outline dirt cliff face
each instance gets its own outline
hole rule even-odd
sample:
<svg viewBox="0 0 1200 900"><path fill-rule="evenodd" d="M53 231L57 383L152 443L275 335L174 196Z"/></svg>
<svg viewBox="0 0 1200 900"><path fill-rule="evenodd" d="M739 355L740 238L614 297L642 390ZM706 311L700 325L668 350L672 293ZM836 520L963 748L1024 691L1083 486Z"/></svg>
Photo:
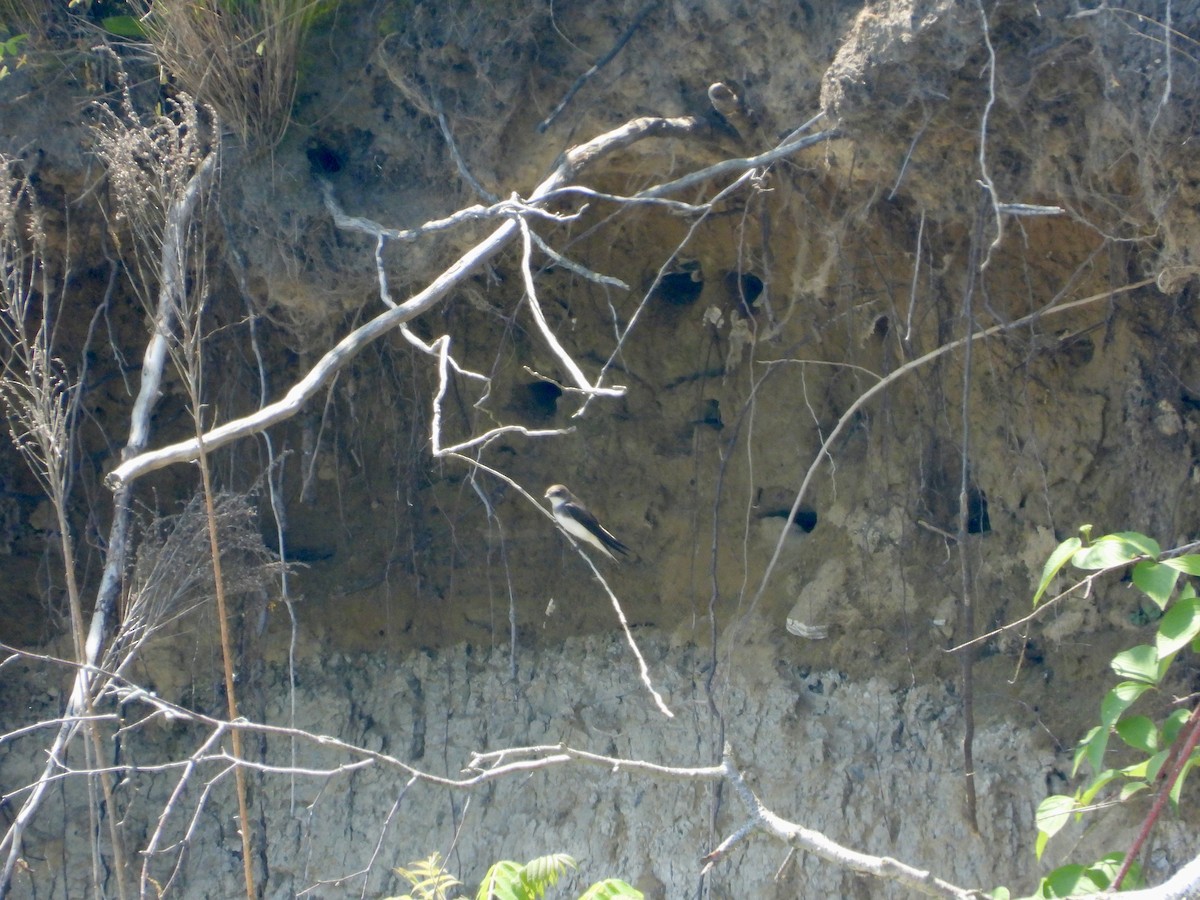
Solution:
<svg viewBox="0 0 1200 900"><path fill-rule="evenodd" d="M588 168L580 183L621 198L722 160L762 153L802 126L838 134L761 168L755 177L701 211L568 195L532 226L566 260L532 252L538 299L557 340L588 374L627 392L585 403L531 318L518 240L411 328L426 342L447 334L459 363L492 379L452 378L438 408L443 446L503 424L571 431L545 438L507 432L471 455L539 497L549 483L568 483L637 554L603 569L675 719L655 711L602 586L527 497L464 459L430 457L437 364L393 331L355 359L324 397L273 431L285 518L278 528L263 489L267 450L248 439L218 457L221 486L257 496L265 542L303 565L292 575L294 630L274 587L243 592L240 614L246 715L338 736L433 771L457 772L473 750L553 742L682 765L713 763L728 739L775 811L864 851L898 857L963 885L1031 887L1033 811L1097 712L1111 654L1152 635L1126 587L1109 583L981 646L975 672L980 833L962 819L960 642L1025 616L1046 555L1081 524L1144 531L1171 546L1193 538L1200 381L1196 360L1197 174L1193 157L1196 3L1132 8L1081 10L1070 4L624 2L343 5L310 34L290 131L269 155L227 142L212 234L211 408L218 422L258 407L262 357L267 397L279 397L344 332L382 311L373 239L336 226L322 190L347 214L405 230L491 196L527 195L565 150L637 116L697 117L693 136L645 140ZM700 858L737 824L738 809L698 787L558 772L492 787L470 799L424 787L389 813L405 779L377 767L283 791L270 775L254 793L254 827L268 896L281 896L355 873L369 894L401 889L388 869L457 842L454 869L475 878L491 860L565 850L662 898L696 890ZM9 151L36 157L43 200L73 210L52 232L72 266L54 277L78 312L63 338L77 357L110 276L117 285L92 354L80 456L79 528L102 534L107 496L99 484L128 425L128 390L146 335L144 316L109 263L123 253L84 196L101 176L77 122L89 85L41 92L42 71L19 71L0 83ZM5 451L6 640L30 644L58 639L52 525L35 487ZM205 711L221 709L213 613L203 604L145 649L136 677L162 696ZM782 869L779 847L759 838L713 870L708 896L882 895L889 889L810 858ZM402 302L495 226L473 223L381 249L391 297ZM182 870L183 890L237 890L239 850L224 797L206 811ZM174 514L197 487L186 465L145 479L146 513ZM147 760L188 755L191 731L164 729L133 735L125 752ZM177 384L167 384L153 444L183 439L191 428ZM1139 809L1109 816L1088 839L1097 852L1125 847ZM171 785L155 781L131 798L128 819L150 829ZM1186 859L1178 831L1164 830L1147 867L1153 878ZM81 892L74 875L45 862L29 876L57 896ZM7 784L28 781L39 763L12 751L1 760ZM704 205L737 174L701 182L671 198ZM577 80L637 22L626 43L557 109ZM260 758L283 763L289 748L272 737L255 746ZM938 355L937 349L988 327L995 335ZM311 749L311 768L338 765L337 753ZM959 619L964 591L974 603L969 629ZM2 705L11 724L30 694ZM57 686L30 702L55 705Z"/></svg>

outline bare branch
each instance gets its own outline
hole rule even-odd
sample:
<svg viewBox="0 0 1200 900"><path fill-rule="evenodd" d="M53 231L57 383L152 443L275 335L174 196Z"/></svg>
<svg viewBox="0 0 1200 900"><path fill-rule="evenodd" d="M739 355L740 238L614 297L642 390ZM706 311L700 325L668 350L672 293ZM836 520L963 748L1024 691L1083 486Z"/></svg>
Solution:
<svg viewBox="0 0 1200 900"><path fill-rule="evenodd" d="M536 324L546 343L574 381L577 388L587 394L600 396L617 397L623 396L627 390L621 385L610 388L602 388L597 385L592 385L574 360L564 349L547 322L539 304L531 268L531 247L530 230L527 222L522 217L518 222L523 238L523 249L521 263L521 269L528 301Z"/></svg>
<svg viewBox="0 0 1200 900"><path fill-rule="evenodd" d="M500 251L520 230L516 222L509 220L468 251L428 286L404 303L386 311L348 334L323 356L311 370L291 388L281 400L263 407L254 413L208 431L202 438L204 447L210 452L292 417L360 351L371 342L401 324L433 308L449 291ZM531 194L528 203L534 205L550 192L561 187L586 167L605 155L649 137L681 137L695 134L708 126L704 121L688 117L674 118L645 117L634 120L566 152L553 171ZM117 489L152 471L177 463L196 460L200 446L199 440L193 438L125 460L105 479L110 488Z"/></svg>
<svg viewBox="0 0 1200 900"><path fill-rule="evenodd" d="M339 229L350 231L355 231L375 237L409 243L417 240L424 235L453 229L470 222L487 221L524 215L532 215L559 222L572 220L576 215L564 215L551 212L530 203L523 202L516 196L485 206L477 204L459 210L449 216L430 221L411 229L392 229L364 217L347 215L341 208L333 194L332 184L324 179L317 179L321 188L325 206Z"/></svg>
<svg viewBox="0 0 1200 900"><path fill-rule="evenodd" d="M842 130L834 128L806 137L800 138L753 157L729 159L689 174L674 181L645 190L635 195L635 199L659 198L702 183L710 179L727 173L740 172L766 165L814 145L841 137Z"/></svg>

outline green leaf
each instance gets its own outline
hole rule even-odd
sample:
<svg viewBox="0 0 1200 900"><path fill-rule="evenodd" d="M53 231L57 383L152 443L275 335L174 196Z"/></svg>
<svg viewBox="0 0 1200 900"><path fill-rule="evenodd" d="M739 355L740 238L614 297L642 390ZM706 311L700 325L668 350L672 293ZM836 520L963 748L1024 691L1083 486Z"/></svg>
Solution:
<svg viewBox="0 0 1200 900"><path fill-rule="evenodd" d="M1186 646L1200 633L1200 599L1196 598L1180 599L1168 610L1160 621L1155 645L1159 657L1164 657L1174 653Z"/></svg>
<svg viewBox="0 0 1200 900"><path fill-rule="evenodd" d="M1139 554L1156 560L1161 554L1161 549L1159 544L1156 540L1138 532L1119 532L1105 537L1122 541L1135 548Z"/></svg>
<svg viewBox="0 0 1200 900"><path fill-rule="evenodd" d="M1088 867L1088 872L1095 881L1102 884L1104 888L1108 888L1116 877L1120 870L1124 859L1124 854L1116 851L1101 858L1095 863Z"/></svg>
<svg viewBox="0 0 1200 900"><path fill-rule="evenodd" d="M1112 726L1124 713L1145 691L1149 690L1149 686L1139 682L1122 682L1108 691L1101 703L1101 723L1106 726Z"/></svg>
<svg viewBox="0 0 1200 900"><path fill-rule="evenodd" d="M1180 731L1190 718L1190 711L1186 709L1177 709L1167 716L1162 725L1162 742L1164 746L1169 746L1174 743Z"/></svg>
<svg viewBox="0 0 1200 900"><path fill-rule="evenodd" d="M1125 777L1131 779L1146 779L1149 766L1149 758L1122 768L1119 773Z"/></svg>
<svg viewBox="0 0 1200 900"><path fill-rule="evenodd" d="M1119 794L1119 801L1124 802L1131 797L1144 790L1148 789L1149 785L1144 781L1131 781L1123 786Z"/></svg>
<svg viewBox="0 0 1200 900"><path fill-rule="evenodd" d="M525 891L521 877L524 866L511 860L504 860L494 863L488 870L476 894L476 900L530 900L529 894Z"/></svg>
<svg viewBox="0 0 1200 900"><path fill-rule="evenodd" d="M1077 794L1076 803L1081 807L1090 806L1101 789L1120 776L1120 773L1113 769L1108 769L1098 772L1091 782Z"/></svg>
<svg viewBox="0 0 1200 900"><path fill-rule="evenodd" d="M1122 775L1131 779L1144 779L1148 781L1155 781L1162 766L1166 761L1169 751L1163 750L1144 760L1126 767L1120 770Z"/></svg>
<svg viewBox="0 0 1200 900"><path fill-rule="evenodd" d="M1200 555L1194 554L1190 554L1163 560L1161 564L1169 566L1190 575L1200 575Z"/></svg>
<svg viewBox="0 0 1200 900"><path fill-rule="evenodd" d="M597 883L588 888L578 900L615 900L615 898L628 898L628 900L644 900L644 894L635 888L620 879L608 879Z"/></svg>
<svg viewBox="0 0 1200 900"><path fill-rule="evenodd" d="M1045 592L1055 577L1083 544L1079 537L1072 537L1062 542L1053 552L1044 566L1041 579L1033 600L1035 608Z"/></svg>
<svg viewBox="0 0 1200 900"><path fill-rule="evenodd" d="M1109 731L1108 726L1097 726L1090 729L1075 750L1072 772L1072 778L1078 773L1081 763L1086 759L1094 773L1099 773L1103 768L1103 759L1107 746Z"/></svg>
<svg viewBox="0 0 1200 900"><path fill-rule="evenodd" d="M1156 604L1160 610L1165 608L1173 592L1180 573L1176 568L1148 560L1143 560L1135 565L1132 576L1134 584Z"/></svg>
<svg viewBox="0 0 1200 900"><path fill-rule="evenodd" d="M16 56L19 52L21 44L28 39L28 34L23 33L14 35L6 40L0 42L0 57L7 56Z"/></svg>
<svg viewBox="0 0 1200 900"><path fill-rule="evenodd" d="M1043 800L1039 805L1036 814L1036 823L1039 831L1036 848L1037 858L1041 858L1046 842L1065 826L1071 813L1076 809L1076 803L1073 797L1062 795L1053 795Z"/></svg>
<svg viewBox="0 0 1200 900"><path fill-rule="evenodd" d="M1170 755L1169 750L1164 749L1158 752L1148 760L1147 771L1147 779L1152 782L1158 779L1161 773L1163 767L1167 762Z"/></svg>
<svg viewBox="0 0 1200 900"><path fill-rule="evenodd" d="M445 870L445 863L436 851L425 859L410 863L411 868L397 867L392 871L407 880L419 900L436 900L447 897L453 888L462 884ZM413 900L413 894L408 894L398 900Z"/></svg>
<svg viewBox="0 0 1200 900"><path fill-rule="evenodd" d="M100 24L106 31L115 36L130 39L146 39L146 34L137 18L129 15L118 15L103 18Z"/></svg>
<svg viewBox="0 0 1200 900"><path fill-rule="evenodd" d="M548 888L556 884L562 874L568 869L577 869L577 864L574 858L564 853L541 856L530 861L523 868L521 875L522 883L534 897L544 896Z"/></svg>
<svg viewBox="0 0 1200 900"><path fill-rule="evenodd" d="M1143 542L1131 542L1125 535L1132 534L1143 541L1149 541L1156 550L1158 545L1148 539L1134 533L1123 533L1103 536L1087 547L1076 552L1071 560L1075 567L1087 570L1099 570L1120 567L1147 555L1157 556L1157 552L1152 554L1147 552Z"/></svg>
<svg viewBox="0 0 1200 900"><path fill-rule="evenodd" d="M1117 733L1126 744L1135 749L1148 753L1155 753L1158 749L1158 733L1154 722L1148 717L1141 715L1122 718L1115 726Z"/></svg>
<svg viewBox="0 0 1200 900"><path fill-rule="evenodd" d="M1096 881L1096 873L1081 865L1075 864L1063 866L1051 872L1044 880L1044 892L1049 891L1045 896L1059 898L1098 893L1105 888Z"/></svg>
<svg viewBox="0 0 1200 900"><path fill-rule="evenodd" d="M1110 665L1118 677L1133 679L1148 685L1157 685L1165 671L1161 667L1162 661L1155 647L1148 645L1139 645L1121 652L1114 657Z"/></svg>
<svg viewBox="0 0 1200 900"><path fill-rule="evenodd" d="M1169 797L1174 807L1178 807L1180 796L1186 776L1190 770L1200 763L1200 757L1195 750L1184 763L1180 770L1179 776L1171 788Z"/></svg>

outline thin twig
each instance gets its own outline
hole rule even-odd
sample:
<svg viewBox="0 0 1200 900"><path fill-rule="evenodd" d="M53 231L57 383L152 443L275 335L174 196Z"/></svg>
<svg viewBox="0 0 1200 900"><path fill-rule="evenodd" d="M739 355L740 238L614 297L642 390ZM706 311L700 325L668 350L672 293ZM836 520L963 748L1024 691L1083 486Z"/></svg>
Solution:
<svg viewBox="0 0 1200 900"><path fill-rule="evenodd" d="M980 125L978 161L980 169L980 183L985 189L991 202L994 213L996 233L988 247L980 267L980 271L986 270L990 262L993 251L1001 244L1003 236L1003 221L997 189L989 173L987 161L988 125L991 111L996 101L996 57L995 50L990 38L990 29L987 16L982 0L975 0L980 14L983 39L988 55L988 97L981 116Z"/></svg>
<svg viewBox="0 0 1200 900"><path fill-rule="evenodd" d="M574 82L560 101L537 127L538 133L544 133L567 106L577 92L621 51L645 19L659 4L659 0L651 0L636 16L611 48Z"/></svg>
<svg viewBox="0 0 1200 900"><path fill-rule="evenodd" d="M974 342L968 339L964 346L960 408L961 427L960 450L960 475L956 540L960 573L960 593L958 605L958 633L963 636L972 635L975 629L974 608L967 541L969 508L970 454L970 393ZM973 753L975 728L974 709L974 653L968 651L959 656L961 682L963 729L962 746L966 820L973 832L978 833L977 798ZM979 248L984 238L982 209L976 220L975 236L971 246L967 282L964 292L962 314L964 335L969 337L974 331L973 301L977 283L985 264L979 265Z"/></svg>
<svg viewBox="0 0 1200 900"><path fill-rule="evenodd" d="M759 586L750 605L752 610L761 598L777 564L792 525L820 464L829 452L829 448L865 404L902 378L942 356L958 349L967 343L1001 334L1029 324L1047 316L1066 312L1142 288L1154 283L1155 279L1149 278L1084 298L1043 308L1011 322L999 324L945 344L901 366L859 395L845 411L818 450L808 469L781 530L773 553L765 569Z"/></svg>
<svg viewBox="0 0 1200 900"><path fill-rule="evenodd" d="M715 177L734 172L741 172L770 164L814 145L840 138L843 133L840 129L834 128L806 137L799 138L791 142L782 144L773 149L751 157L728 159L692 173L670 182L644 190L635 195L635 199L648 199L659 198L700 184Z"/></svg>

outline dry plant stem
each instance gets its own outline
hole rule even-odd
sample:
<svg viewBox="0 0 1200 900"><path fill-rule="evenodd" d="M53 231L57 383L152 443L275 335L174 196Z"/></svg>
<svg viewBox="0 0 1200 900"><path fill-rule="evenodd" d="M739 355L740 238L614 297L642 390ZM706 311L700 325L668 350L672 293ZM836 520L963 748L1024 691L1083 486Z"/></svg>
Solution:
<svg viewBox="0 0 1200 900"><path fill-rule="evenodd" d="M139 389L130 418L130 435L121 455L123 462L139 456L148 444L153 409L160 395L160 385L176 314L175 298L182 289L185 274L181 271L185 234L199 199L212 183L217 169L217 157L213 153L200 165L180 199L167 211L160 262L161 282L153 334L144 354ZM114 517L108 540L108 552L88 637L87 661L94 665L99 661L101 649L120 590L128 548L128 535L131 517L131 495L127 486L122 486L114 495Z"/></svg>
<svg viewBox="0 0 1200 900"><path fill-rule="evenodd" d="M341 879L342 883L356 877L361 876L363 884L360 893L360 900L366 900L368 888L368 880L381 854L388 830L409 790L416 782L416 778L410 778L398 794L383 822L373 851L367 863L360 872L352 873L345 878Z"/></svg>
<svg viewBox="0 0 1200 900"><path fill-rule="evenodd" d="M10 161L2 157L6 220L0 223L0 270L5 275L0 287L0 311L7 317L0 334L7 351L0 373L0 395L9 411L15 444L48 495L55 513L61 550L75 658L81 665L87 661L87 644L77 572L74 535L66 512L72 464L73 423L78 402L79 384L70 384L60 363L54 358L51 289L40 235L40 216L35 206L27 210L30 222L22 222L23 199L28 197L24 180L13 175ZM0 897L6 892L22 847L23 831L39 807L45 781L60 764L62 753L78 727L78 720L61 725L38 786L9 827L0 846L9 845L9 853L0 880ZM66 719L83 712L87 718L84 725L96 769L106 757L104 741L92 704L92 684L85 668L77 669ZM126 897L124 852L110 775L102 772L98 777L104 799L118 895ZM101 812L95 798L95 781L89 777L89 833L92 843L93 879L96 885L103 883L99 838ZM22 225L27 225L32 235L28 249L15 235ZM40 315L30 304L36 293L41 297Z"/></svg>
<svg viewBox="0 0 1200 900"><path fill-rule="evenodd" d="M977 892L955 886L934 876L930 872L914 868L889 857L873 856L840 845L819 832L799 826L780 817L765 807L746 782L743 774L734 761L731 749L727 744L720 768L721 779L730 784L749 812L748 826L763 831L792 848L809 852L845 868L887 880L892 880L928 896L964 899L978 896ZM718 851L710 855L709 867L714 861Z"/></svg>
<svg viewBox="0 0 1200 900"><path fill-rule="evenodd" d="M532 205L536 201L523 202L518 198L511 198L499 201L488 206L477 204L461 209L450 215L440 219L432 220L412 229L392 229L364 217L348 215L342 210L333 193L332 184L324 179L318 179L326 209L334 220L335 226L344 230L355 231L377 238L403 242L413 242L426 235L455 228L465 223L515 217L520 214L534 215L556 221L563 221L564 217ZM552 190L538 196L540 200L552 199L559 191ZM573 188L563 188L567 192Z"/></svg>
<svg viewBox="0 0 1200 900"><path fill-rule="evenodd" d="M988 170L986 150L990 114L996 100L996 53L990 37L990 28L982 0L975 0L981 19L982 34L988 57L988 97L981 116L980 126L978 159L981 174L980 183L987 193L994 215L996 235L989 245L980 266L980 272L988 267L992 254L1003 240L1003 222L997 190Z"/></svg>
<svg viewBox="0 0 1200 900"><path fill-rule="evenodd" d="M963 731L962 742L965 812L967 822L973 832L978 833L977 803L973 747L975 729L974 710L973 669L975 654L971 649L959 655L962 698ZM966 484L966 444L963 446L963 485L960 491L959 506L959 526L956 539L961 579L961 591L959 601L958 630L960 635L967 637L974 633L974 611L970 580L966 525L968 513L968 504ZM965 439L969 430L966 415L967 396L964 392L963 405L963 427ZM969 375L964 375L964 388L968 387ZM968 353L972 344L968 343L967 348Z"/></svg>
<svg viewBox="0 0 1200 900"><path fill-rule="evenodd" d="M750 605L752 610L762 596L779 558L793 522L821 463L829 454L829 449L863 406L897 381L938 358L971 342L1004 333L1030 324L1044 317L1073 310L1154 284L1156 279L1149 278L1087 297L1043 308L1011 322L996 325L945 344L901 366L859 395L842 415L819 449L808 469L782 528L774 550Z"/></svg>
<svg viewBox="0 0 1200 900"><path fill-rule="evenodd" d="M433 457L459 456L467 450L484 445L503 434L516 433L532 438L562 435L569 433L574 429L560 429L538 430L514 425L498 426L465 441L446 447L442 445L443 404L449 385L449 372L451 368L463 375L491 383L487 377L461 368L449 353L450 337L445 334L430 344L426 344L406 327L401 325L401 333L415 346L438 359L438 387L434 396L431 423L431 444Z"/></svg>
<svg viewBox="0 0 1200 900"><path fill-rule="evenodd" d="M902 341L902 345L907 354L911 343L913 323L913 315L916 305L917 294L919 283L920 264L922 249L923 235L926 217L926 212L922 208L916 240L916 247L914 255L913 271L909 304L906 317L906 325Z"/></svg>
<svg viewBox="0 0 1200 900"><path fill-rule="evenodd" d="M198 460L203 484L214 579L214 588L220 635L229 720L238 720L233 663L233 652L228 623L228 614L222 574L216 515L208 456L203 443L200 410L196 407L195 417L197 436L200 448ZM243 867L247 900L255 900L256 896L251 852L249 812L244 768L240 765L235 768L236 789L239 809L239 831L241 836ZM243 757L240 732L236 730L231 733L234 760L239 762Z"/></svg>
<svg viewBox="0 0 1200 900"><path fill-rule="evenodd" d="M244 141L259 148L270 149L278 144L289 124L296 91L296 62L304 39L311 10L318 4L295 0L256 0L252 3L217 4L175 0L134 0L129 4L134 8L161 64L175 74L193 94L206 96Z"/></svg>
<svg viewBox="0 0 1200 900"><path fill-rule="evenodd" d="M969 506L969 480L971 368L974 342L968 339L964 346L961 396L960 487L956 542L961 578L961 591L958 606L958 634L968 639L975 631L974 611L967 542ZM962 742L966 822L978 834L977 803L973 751L975 729L973 679L974 652L969 650L959 656L962 697L963 733ZM971 246L969 274L963 300L964 335L969 337L974 329L973 300L977 282L983 267L978 264L978 248L984 237L982 209L977 221L976 237Z"/></svg>
<svg viewBox="0 0 1200 900"><path fill-rule="evenodd" d="M210 452L293 416L361 350L377 338L434 307L459 283L498 253L519 231L518 223L510 219L466 253L422 291L349 333L321 358L314 367L279 400L251 414L210 430L202 438ZM529 205L537 204L547 193L563 186L586 167L605 155L649 137L683 137L696 134L708 127L704 121L688 117L674 118L645 117L633 120L564 153L553 171L530 195ZM175 463L195 460L199 445L195 438L124 460L108 477L107 482L114 490L152 471Z"/></svg>
<svg viewBox="0 0 1200 900"><path fill-rule="evenodd" d="M595 576L607 593L615 610L627 641L638 663L640 679L651 695L658 709L669 718L673 718L674 714L666 704L661 695L654 687L650 677L648 666L633 636L618 599L592 561L578 546L570 536L562 532L579 554L588 564ZM477 460L455 452L444 451L443 455L456 458L503 481L523 495L539 512L553 522L553 516L519 484L503 473Z"/></svg>

